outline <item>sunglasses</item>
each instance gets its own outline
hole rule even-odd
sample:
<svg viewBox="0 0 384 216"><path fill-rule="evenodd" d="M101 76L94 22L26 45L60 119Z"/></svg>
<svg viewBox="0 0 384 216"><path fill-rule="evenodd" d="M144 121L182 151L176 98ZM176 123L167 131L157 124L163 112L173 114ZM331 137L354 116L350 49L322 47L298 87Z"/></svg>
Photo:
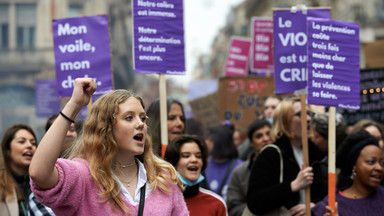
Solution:
<svg viewBox="0 0 384 216"><path fill-rule="evenodd" d="M306 113L308 117L309 115L312 119L314 117L315 113L311 111L307 111ZM297 117L301 118L301 111L300 111L296 113L292 116L299 116Z"/></svg>

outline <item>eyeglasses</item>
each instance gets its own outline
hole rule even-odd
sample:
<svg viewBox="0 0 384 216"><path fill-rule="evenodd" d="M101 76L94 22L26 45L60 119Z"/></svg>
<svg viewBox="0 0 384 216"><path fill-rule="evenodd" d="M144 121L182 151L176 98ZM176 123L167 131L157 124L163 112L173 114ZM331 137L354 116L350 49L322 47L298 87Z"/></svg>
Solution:
<svg viewBox="0 0 384 216"><path fill-rule="evenodd" d="M306 113L308 117L309 115L312 119L314 117L315 113L311 111L307 111ZM300 111L296 113L292 116L299 116L297 117L301 118L301 111Z"/></svg>

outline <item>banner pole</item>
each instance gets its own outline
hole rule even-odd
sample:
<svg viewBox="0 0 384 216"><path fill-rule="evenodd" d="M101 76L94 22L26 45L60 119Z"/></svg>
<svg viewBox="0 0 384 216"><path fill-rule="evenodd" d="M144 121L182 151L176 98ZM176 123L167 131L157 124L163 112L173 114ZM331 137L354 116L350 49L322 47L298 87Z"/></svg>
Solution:
<svg viewBox="0 0 384 216"><path fill-rule="evenodd" d="M168 139L167 116L167 106L166 87L166 81L165 74L159 74L159 86L160 106L160 117L161 143L161 155L163 159L164 157L166 148L167 148L168 143Z"/></svg>
<svg viewBox="0 0 384 216"><path fill-rule="evenodd" d="M305 168L309 166L308 146L307 126L307 115L306 98L306 94L302 94L300 95L301 107L301 121L302 137L302 141L303 161L303 168ZM310 187L305 188L305 212L306 216L311 216L311 209L310 205L311 201L310 192Z"/></svg>
<svg viewBox="0 0 384 216"><path fill-rule="evenodd" d="M336 160L336 124L335 126L336 118L336 111L335 107L329 107L328 124L328 204L334 211L335 209L335 205L336 199L335 201L336 191L336 166L335 168ZM334 216L335 212L331 213Z"/></svg>

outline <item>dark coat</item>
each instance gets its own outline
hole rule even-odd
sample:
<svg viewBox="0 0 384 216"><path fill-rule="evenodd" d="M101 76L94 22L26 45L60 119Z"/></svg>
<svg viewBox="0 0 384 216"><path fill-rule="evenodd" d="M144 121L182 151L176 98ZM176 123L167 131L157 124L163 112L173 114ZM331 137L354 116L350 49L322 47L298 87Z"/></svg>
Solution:
<svg viewBox="0 0 384 216"><path fill-rule="evenodd" d="M288 209L298 204L299 204L300 197L299 192L291 192L291 182L296 178L301 166L297 162L294 156L293 150L289 140L286 136L281 136L275 143L281 150L283 158L283 183L279 183L280 171L280 156L276 149L272 148L267 148L260 154L258 156L253 166L249 182L249 187L247 197L247 204L249 209L256 214L262 214L281 207L284 206ZM316 161L323 159L325 155L315 144L308 140L308 152L310 165L311 164ZM311 192L311 198L319 199L317 194Z"/></svg>

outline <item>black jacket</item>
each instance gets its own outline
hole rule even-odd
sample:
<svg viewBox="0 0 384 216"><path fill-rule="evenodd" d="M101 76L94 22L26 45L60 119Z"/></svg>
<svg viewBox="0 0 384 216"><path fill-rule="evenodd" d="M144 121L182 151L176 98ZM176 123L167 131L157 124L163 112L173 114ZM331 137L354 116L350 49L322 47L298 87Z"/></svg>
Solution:
<svg viewBox="0 0 384 216"><path fill-rule="evenodd" d="M249 209L256 214L262 214L281 207L284 206L288 209L298 204L299 204L300 197L299 192L292 192L290 184L297 176L300 170L300 167L295 159L292 147L289 140L286 136L281 136L275 143L281 150L283 158L283 183L279 183L280 171L280 156L276 149L272 148L267 148L260 154L258 156L253 166L249 182L249 187L247 197L247 204ZM316 161L323 159L325 155L315 144L308 140L308 152L310 165L311 164ZM311 193L311 198L319 199L317 193Z"/></svg>

